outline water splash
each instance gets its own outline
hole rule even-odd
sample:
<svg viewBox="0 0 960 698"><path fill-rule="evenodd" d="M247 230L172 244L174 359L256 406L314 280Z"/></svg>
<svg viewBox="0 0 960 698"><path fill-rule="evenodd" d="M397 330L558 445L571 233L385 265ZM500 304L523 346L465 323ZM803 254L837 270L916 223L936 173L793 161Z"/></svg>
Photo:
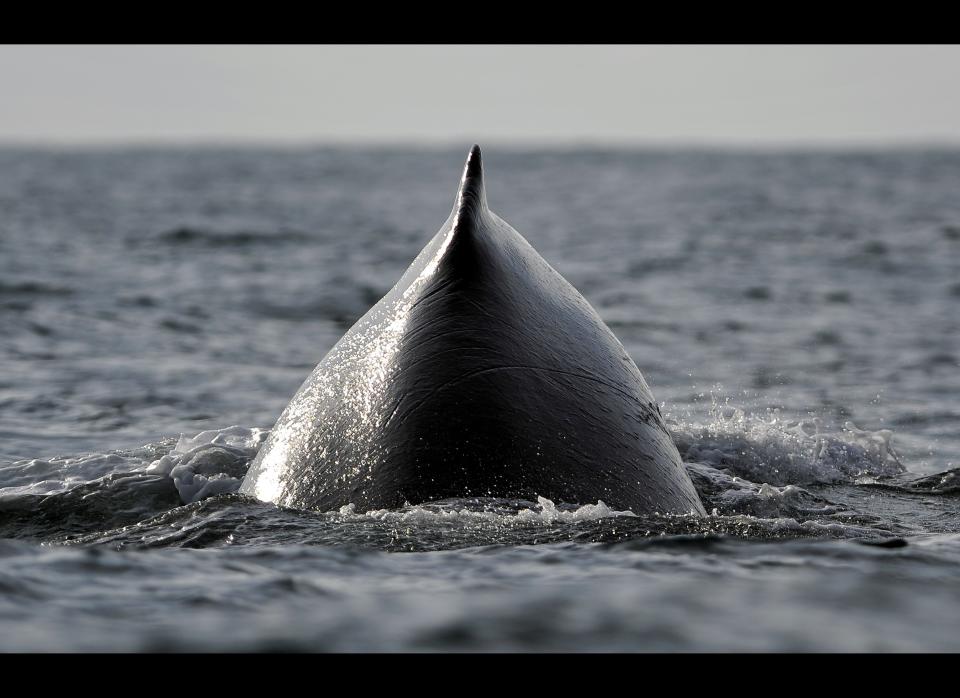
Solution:
<svg viewBox="0 0 960 698"><path fill-rule="evenodd" d="M667 424L684 461L706 464L754 482L778 485L845 482L867 477L889 477L904 473L905 469L892 446L893 431L887 430L871 431L860 429L848 420L841 428L831 428L819 417L802 420L783 419L778 410L771 410L764 416L749 414L742 409L729 404L729 398L722 401L714 393L708 421L704 424L667 414Z"/></svg>

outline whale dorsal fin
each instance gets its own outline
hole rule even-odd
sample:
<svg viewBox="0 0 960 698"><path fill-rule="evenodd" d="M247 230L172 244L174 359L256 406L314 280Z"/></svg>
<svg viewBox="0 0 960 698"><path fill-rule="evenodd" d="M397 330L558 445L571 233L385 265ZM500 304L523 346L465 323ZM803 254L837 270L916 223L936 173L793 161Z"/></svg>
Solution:
<svg viewBox="0 0 960 698"><path fill-rule="evenodd" d="M440 252L439 267L446 276L463 280L475 278L488 259L489 251L485 252L482 240L488 234L491 217L486 200L484 178L480 147L475 144L471 148L467 157L452 213L452 223L449 234Z"/></svg>
<svg viewBox="0 0 960 698"><path fill-rule="evenodd" d="M487 210L487 204L485 192L483 171L480 146L475 144L468 154L454 207L455 214L458 219L475 219Z"/></svg>

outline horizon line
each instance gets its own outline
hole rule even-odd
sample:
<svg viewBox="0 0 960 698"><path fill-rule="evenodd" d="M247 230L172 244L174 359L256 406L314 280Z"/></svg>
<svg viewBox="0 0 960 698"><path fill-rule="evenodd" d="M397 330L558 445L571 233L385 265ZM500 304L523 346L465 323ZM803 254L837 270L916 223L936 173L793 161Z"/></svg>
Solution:
<svg viewBox="0 0 960 698"><path fill-rule="evenodd" d="M756 140L692 138L625 139L596 137L550 138L533 138L497 137L486 139L473 136L435 138L397 137L335 138L313 137L229 137L202 135L198 136L103 138L0 137L0 150L67 150L71 151L181 149L238 149L261 150L321 149L448 150L479 143L485 147L504 150L679 150L695 151L700 150L775 151L796 150L821 151L869 150L960 150L960 137L830 138L760 139Z"/></svg>

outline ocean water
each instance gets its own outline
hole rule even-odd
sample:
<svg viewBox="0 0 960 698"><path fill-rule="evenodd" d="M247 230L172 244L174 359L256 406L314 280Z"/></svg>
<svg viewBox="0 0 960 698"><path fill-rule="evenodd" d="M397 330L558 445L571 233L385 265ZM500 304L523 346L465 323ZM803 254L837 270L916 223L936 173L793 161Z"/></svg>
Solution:
<svg viewBox="0 0 960 698"><path fill-rule="evenodd" d="M542 151L485 147L488 200L499 213L590 301L628 349L653 390L710 517L638 517L597 502L458 500L367 513L286 511L235 494L248 465L291 395L340 335L389 289L450 212L466 149L289 148L1 149L0 170L0 650L738 651L960 651L960 151L912 150L837 152L590 150Z"/></svg>

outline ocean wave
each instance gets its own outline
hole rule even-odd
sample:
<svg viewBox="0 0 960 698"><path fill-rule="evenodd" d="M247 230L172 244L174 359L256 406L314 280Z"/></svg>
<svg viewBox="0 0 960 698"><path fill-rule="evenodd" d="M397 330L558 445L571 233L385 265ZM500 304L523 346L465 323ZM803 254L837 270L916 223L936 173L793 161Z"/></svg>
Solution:
<svg viewBox="0 0 960 698"><path fill-rule="evenodd" d="M304 542L368 545L390 550L431 549L507 543L524 544L564 540L611 542L653 535L728 535L763 538L820 536L837 537L898 535L897 527L810 487L833 485L874 487L878 482L908 494L941 495L956 491L955 474L907 478L892 448L890 432L869 432L846 425L838 431L803 423L791 425L747 416L739 411L718 412L707 424L673 421L673 433L690 476L710 516L703 520L695 517L637 517L630 511L617 511L603 502L556 502L540 496L534 501L489 498L448 500L359 513L352 503L330 512L298 512L260 503L236 494L250 464L270 432L265 428L234 426L166 439L134 449L69 457L27 460L0 467L0 533L10 537L32 537L58 542L82 542L124 546L190 546Z"/></svg>
<svg viewBox="0 0 960 698"><path fill-rule="evenodd" d="M26 280L22 281L0 281L0 296L23 295L31 296L35 295L46 296L50 295L57 296L64 296L73 294L75 290L69 287L32 280Z"/></svg>
<svg viewBox="0 0 960 698"><path fill-rule="evenodd" d="M267 231L245 230L220 230L183 226L166 231L159 236L161 240L174 244L196 244L214 247L225 246L240 246L260 244L267 244L274 245L280 242L298 242L308 240L310 236L302 232L290 230Z"/></svg>
<svg viewBox="0 0 960 698"><path fill-rule="evenodd" d="M702 498L721 508L766 509L770 502L800 502L805 496L799 485L815 483L858 482L903 474L905 470L892 447L892 431L863 431L848 423L838 430L827 429L817 420L791 423L774 418L767 420L749 416L739 409L716 411L712 420L705 424L668 420L674 439ZM204 498L237 491L250 464L269 434L268 428L233 426L148 444L139 448L105 453L18 461L0 468L0 500L27 495L53 495L111 476L138 473L171 478L184 504L196 502Z"/></svg>

